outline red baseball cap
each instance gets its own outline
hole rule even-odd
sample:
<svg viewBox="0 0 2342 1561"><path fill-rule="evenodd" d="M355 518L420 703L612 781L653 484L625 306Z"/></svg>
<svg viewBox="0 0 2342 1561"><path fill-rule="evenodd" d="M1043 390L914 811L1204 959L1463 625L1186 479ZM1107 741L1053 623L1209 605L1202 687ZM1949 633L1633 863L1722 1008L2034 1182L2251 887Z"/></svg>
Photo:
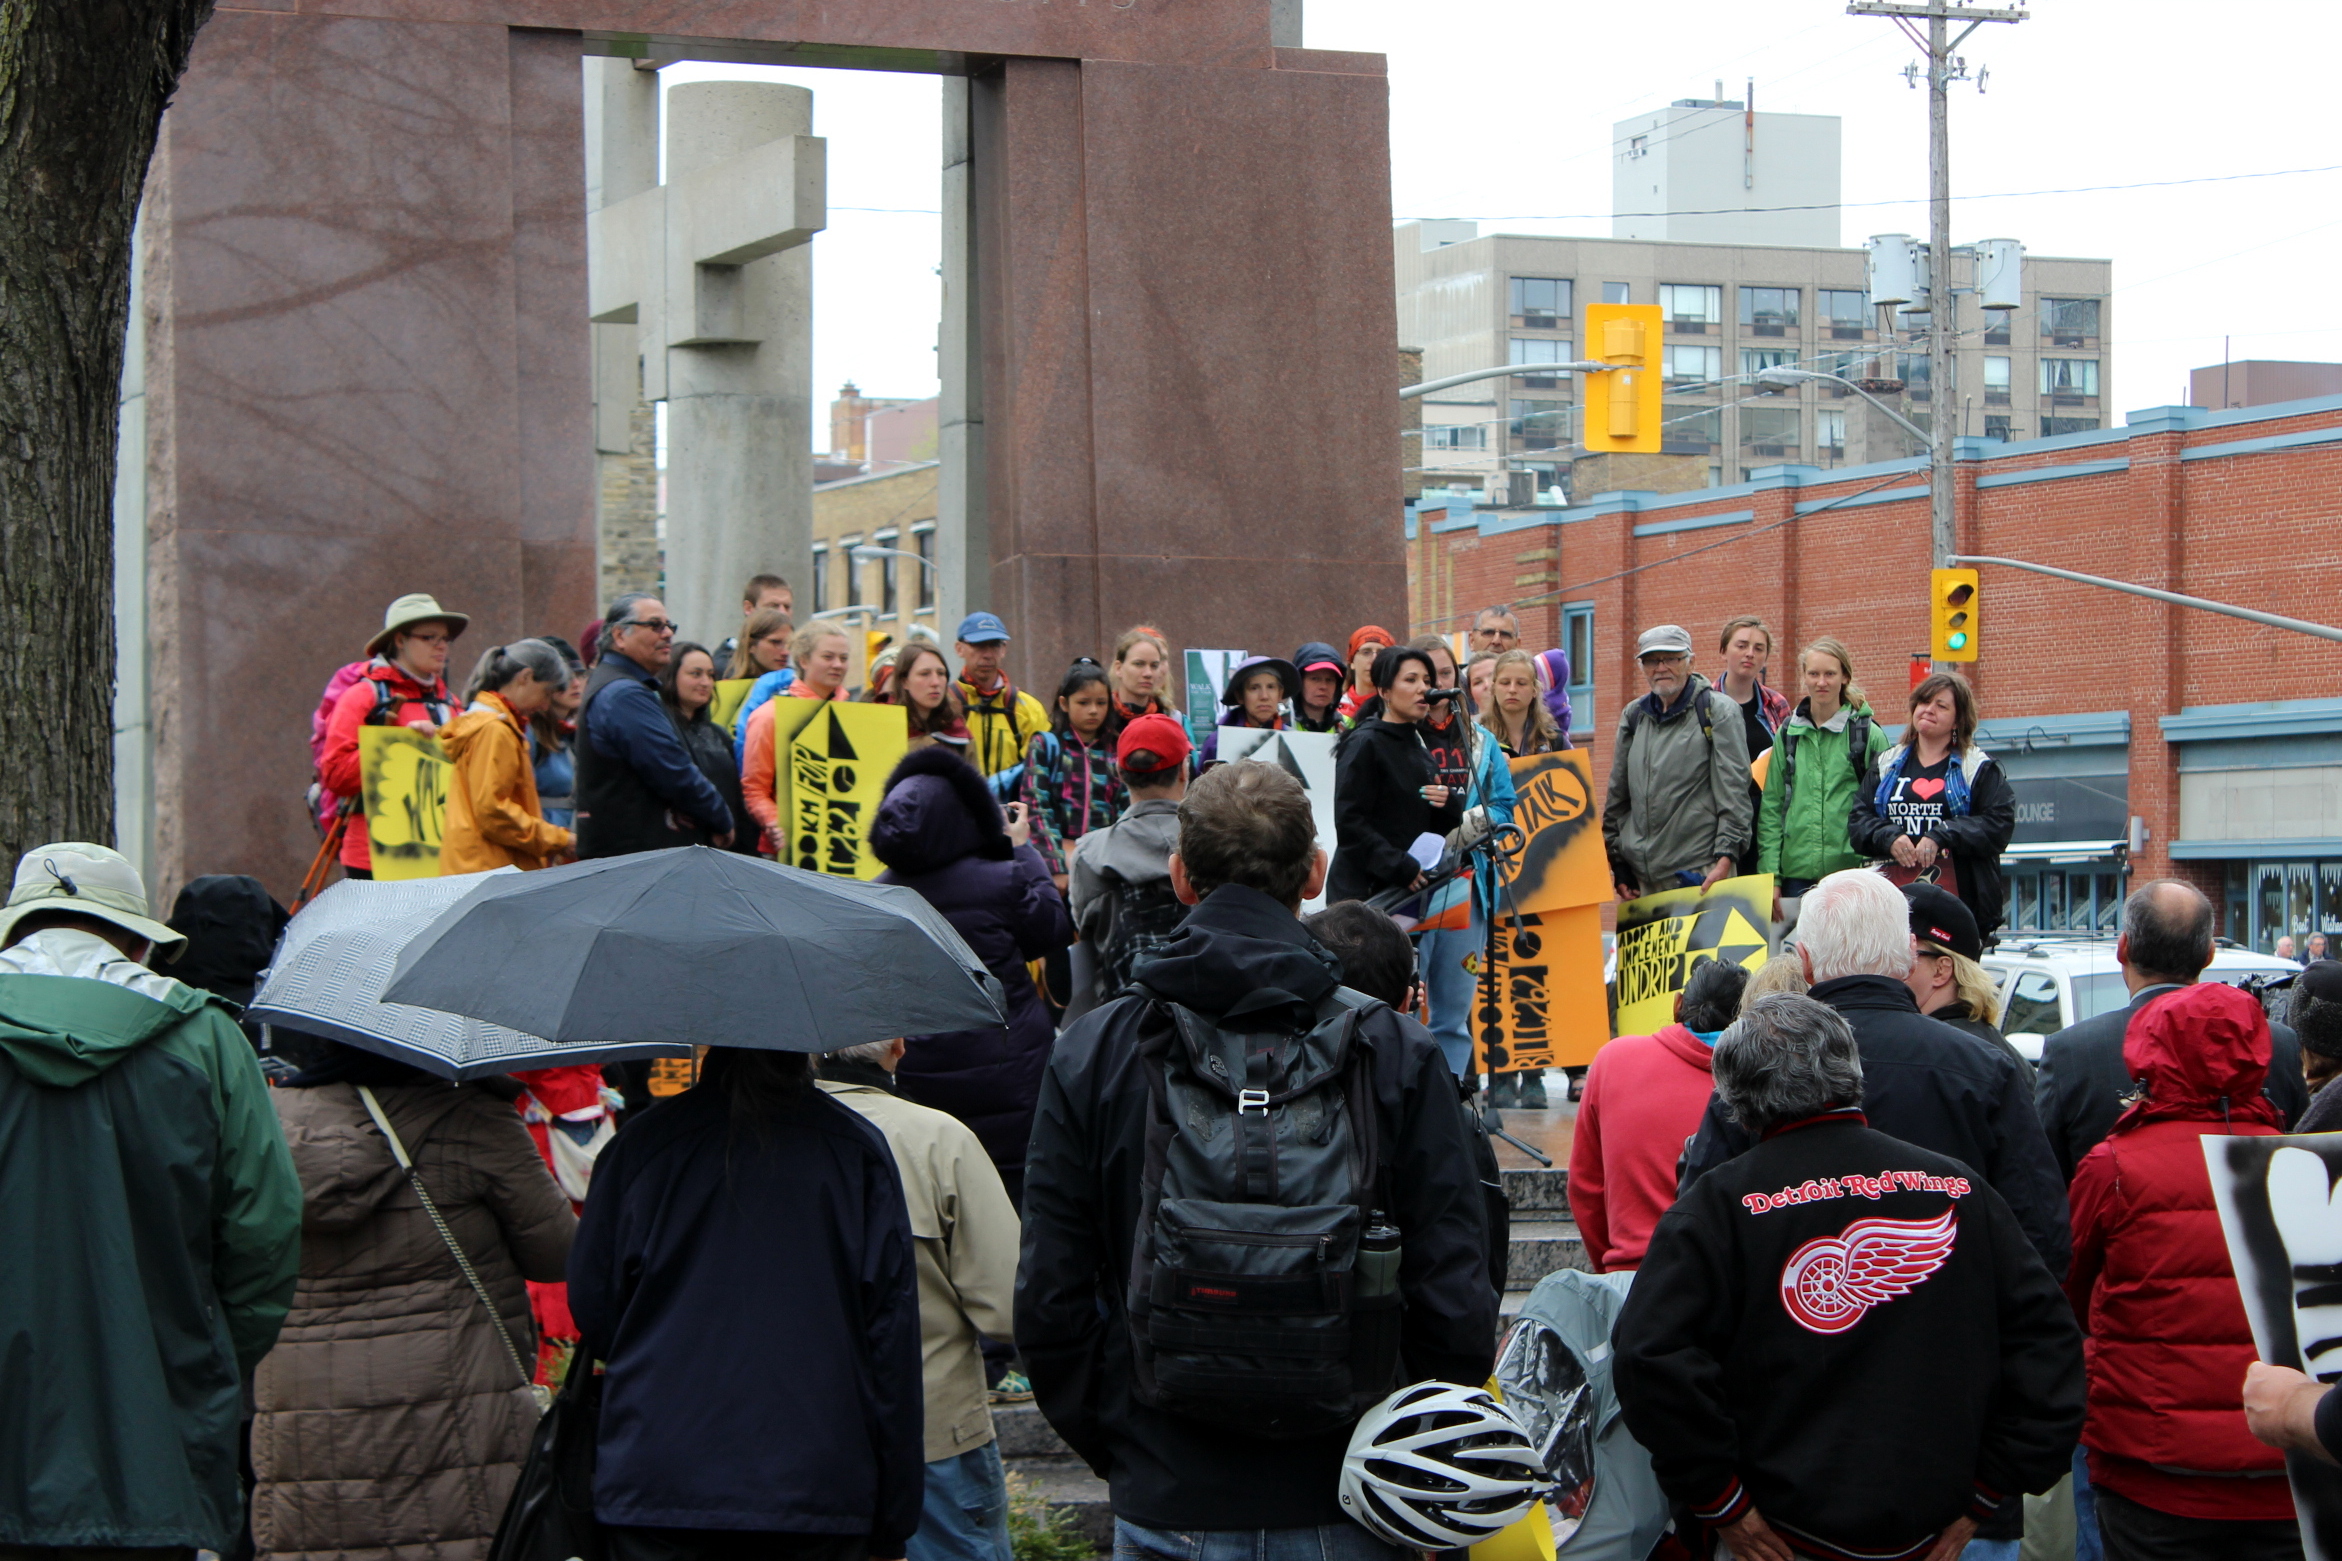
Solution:
<svg viewBox="0 0 2342 1561"><path fill-rule="evenodd" d="M1151 712L1129 721L1118 739L1116 754L1118 764L1128 769L1132 755L1144 751L1162 761L1157 770L1132 772L1137 773L1155 773L1172 768L1186 760L1192 752L1192 744L1183 725L1172 716Z"/></svg>

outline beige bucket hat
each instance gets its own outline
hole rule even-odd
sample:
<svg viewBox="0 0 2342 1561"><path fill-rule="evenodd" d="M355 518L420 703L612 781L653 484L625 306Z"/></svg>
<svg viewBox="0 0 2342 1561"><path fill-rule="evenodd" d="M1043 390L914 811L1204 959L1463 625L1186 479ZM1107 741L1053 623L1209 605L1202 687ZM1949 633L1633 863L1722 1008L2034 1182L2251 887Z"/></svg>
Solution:
<svg viewBox="0 0 2342 1561"><path fill-rule="evenodd" d="M429 593L410 593L395 600L386 611L382 630L366 645L367 655L374 656L385 654L397 632L426 621L443 620L449 624L454 635L459 637L470 621L468 615L443 609Z"/></svg>
<svg viewBox="0 0 2342 1561"><path fill-rule="evenodd" d="M26 853L18 862L11 891L0 913L0 946L23 918L43 911L68 911L119 926L153 942L158 954L174 959L185 948L188 938L152 916L142 879L130 860L108 848L83 841L46 844Z"/></svg>

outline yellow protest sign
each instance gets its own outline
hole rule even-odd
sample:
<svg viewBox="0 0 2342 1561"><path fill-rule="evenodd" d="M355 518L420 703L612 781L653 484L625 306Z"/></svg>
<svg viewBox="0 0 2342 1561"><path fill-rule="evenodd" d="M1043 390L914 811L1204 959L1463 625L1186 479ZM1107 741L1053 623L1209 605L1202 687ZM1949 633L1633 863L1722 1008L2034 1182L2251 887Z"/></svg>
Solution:
<svg viewBox="0 0 2342 1561"><path fill-rule="evenodd" d="M362 799L375 879L394 881L439 876L446 806L453 768L437 739L405 727L366 726L359 730L359 746Z"/></svg>
<svg viewBox="0 0 2342 1561"><path fill-rule="evenodd" d="M786 832L788 863L803 869L866 879L876 877L882 866L870 852L868 835L886 780L907 749L907 713L902 706L786 700L806 707L808 713L789 739L788 763L775 769L786 774L781 816Z"/></svg>
<svg viewBox="0 0 2342 1561"><path fill-rule="evenodd" d="M1588 905L1523 916L1517 928L1511 915L1500 915L1494 931L1494 981L1483 978L1476 991L1474 1035L1480 1054L1479 1067L1491 1072L1586 1065L1609 1036L1602 968L1601 907Z"/></svg>
<svg viewBox="0 0 2342 1561"><path fill-rule="evenodd" d="M756 680L752 678L718 680L708 710L710 720L721 729L728 733L732 732L739 712Z"/></svg>
<svg viewBox="0 0 2342 1561"><path fill-rule="evenodd" d="M1618 908L1616 954L1616 1034L1649 1034L1673 1021L1674 1000L1686 984L1692 964L1703 958L1723 959L1755 971L1771 955L1770 910L1775 885L1771 874L1729 878L1704 891L1694 887L1671 890L1626 902Z"/></svg>
<svg viewBox="0 0 2342 1561"><path fill-rule="evenodd" d="M1501 862L1499 906L1528 913L1601 904L1614 894L1587 750L1576 749L1509 760L1516 799L1512 822L1528 837L1521 852Z"/></svg>

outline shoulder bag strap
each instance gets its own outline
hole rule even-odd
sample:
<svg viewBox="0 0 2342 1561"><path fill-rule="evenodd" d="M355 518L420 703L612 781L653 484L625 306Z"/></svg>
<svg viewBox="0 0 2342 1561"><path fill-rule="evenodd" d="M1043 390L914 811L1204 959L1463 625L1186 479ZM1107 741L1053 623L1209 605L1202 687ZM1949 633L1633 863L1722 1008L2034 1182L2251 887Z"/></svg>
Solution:
<svg viewBox="0 0 2342 1561"><path fill-rule="evenodd" d="M404 1145L370 1087L360 1085L356 1090L370 1117L387 1142L400 1169L405 1173L423 1208L455 1260L466 1281L478 1297L524 1385L534 1386L534 1373L526 1366L515 1342L476 1271L423 1184Z"/></svg>

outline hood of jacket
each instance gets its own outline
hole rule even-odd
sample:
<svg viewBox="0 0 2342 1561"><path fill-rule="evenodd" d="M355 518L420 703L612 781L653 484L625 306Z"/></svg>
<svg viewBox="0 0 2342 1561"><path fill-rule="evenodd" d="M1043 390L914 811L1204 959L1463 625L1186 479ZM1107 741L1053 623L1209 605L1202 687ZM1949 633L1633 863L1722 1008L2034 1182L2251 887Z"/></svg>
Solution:
<svg viewBox="0 0 2342 1561"><path fill-rule="evenodd" d="M2126 1028L2123 1049L2124 1069L2143 1086L2140 1094L2116 1122L2114 1133L2151 1120L2252 1120L2283 1130L2283 1118L2261 1092L2271 1061L2271 1039L2266 1015L2258 1002L2240 990L2214 981L2187 985L2147 1005Z"/></svg>
<svg viewBox="0 0 2342 1561"><path fill-rule="evenodd" d="M437 735L450 761L461 763L469 752L488 738L500 725L525 740L525 733L521 721L499 695L492 691L483 691L472 704L443 727Z"/></svg>
<svg viewBox="0 0 2342 1561"><path fill-rule="evenodd" d="M1005 861L1014 854L999 804L980 773L949 747L932 746L907 753L890 777L870 833L873 855L894 872L912 876L931 872L970 855Z"/></svg>
<svg viewBox="0 0 2342 1561"><path fill-rule="evenodd" d="M1296 1007L1311 1011L1340 985L1341 962L1312 938L1294 913L1250 887L1230 884L1220 886L1194 907L1158 951L1133 963L1132 977L1159 997L1221 1020L1256 1013L1288 1014Z"/></svg>
<svg viewBox="0 0 2342 1561"><path fill-rule="evenodd" d="M0 1051L30 1080L49 1087L71 1088L89 1081L215 1001L210 995L124 958L112 945L90 931L49 927L0 952Z"/></svg>
<svg viewBox="0 0 2342 1561"><path fill-rule="evenodd" d="M1112 827L1083 836L1076 847L1080 863L1094 872L1134 886L1164 880L1168 875L1168 856L1177 846L1179 828L1177 799L1149 798L1134 802Z"/></svg>
<svg viewBox="0 0 2342 1561"><path fill-rule="evenodd" d="M377 657L362 675L364 679L388 684L393 692L405 700L416 701L434 700L443 703L453 703L445 677L436 678L427 688L401 666L383 657Z"/></svg>
<svg viewBox="0 0 2342 1561"><path fill-rule="evenodd" d="M257 878L241 875L211 874L192 879L178 894L168 925L189 939L181 957L172 964L172 975L185 984L206 990L248 1006L260 973L267 967L290 916Z"/></svg>
<svg viewBox="0 0 2342 1561"><path fill-rule="evenodd" d="M408 1186L408 1181L353 1087L274 1091L303 1194L303 1229L320 1232L353 1228L372 1218L384 1201ZM434 1079L418 1084L374 1084L377 1099L412 1156L444 1116L461 1104L466 1087Z"/></svg>

